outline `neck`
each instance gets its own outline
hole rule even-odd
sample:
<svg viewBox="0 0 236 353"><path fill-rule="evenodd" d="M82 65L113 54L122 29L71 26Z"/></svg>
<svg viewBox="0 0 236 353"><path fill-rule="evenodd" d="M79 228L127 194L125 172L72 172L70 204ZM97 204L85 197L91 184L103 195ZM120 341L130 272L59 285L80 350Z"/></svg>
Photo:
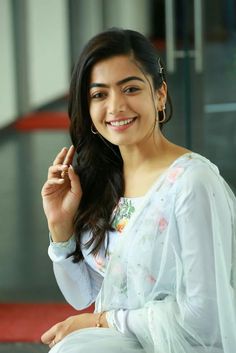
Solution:
<svg viewBox="0 0 236 353"><path fill-rule="evenodd" d="M140 169L146 169L152 168L152 166L158 162L158 159L161 163L165 155L168 148L169 143L161 133L160 130L157 135L154 135L149 138L148 141L142 142L136 145L129 146L129 145L124 146L120 146L120 151L122 156L124 169L124 173L134 171Z"/></svg>
<svg viewBox="0 0 236 353"><path fill-rule="evenodd" d="M189 151L179 146L175 145L170 142L159 132L159 134L155 136L153 135L151 139L145 141L145 143L129 146L120 146L120 150L123 160L123 171L125 188L124 195L128 197L144 196L149 189L151 185L153 185L154 181L162 175L176 158Z"/></svg>

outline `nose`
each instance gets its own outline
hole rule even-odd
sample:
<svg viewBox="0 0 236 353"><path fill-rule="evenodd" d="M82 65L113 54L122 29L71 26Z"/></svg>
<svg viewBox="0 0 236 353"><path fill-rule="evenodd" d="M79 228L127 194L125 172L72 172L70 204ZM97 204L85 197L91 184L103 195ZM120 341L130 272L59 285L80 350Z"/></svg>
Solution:
<svg viewBox="0 0 236 353"><path fill-rule="evenodd" d="M122 94L122 92L112 92L114 93L110 94L108 105L108 114L111 115L116 115L117 113L124 112L126 107L126 103L125 98Z"/></svg>

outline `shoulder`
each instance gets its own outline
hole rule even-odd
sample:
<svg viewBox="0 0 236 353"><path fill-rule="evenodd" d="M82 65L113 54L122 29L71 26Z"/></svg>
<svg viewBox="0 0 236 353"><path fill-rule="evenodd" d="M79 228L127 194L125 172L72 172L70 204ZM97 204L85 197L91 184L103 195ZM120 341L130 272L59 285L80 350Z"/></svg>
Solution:
<svg viewBox="0 0 236 353"><path fill-rule="evenodd" d="M195 153L187 159L185 158L176 162L176 167L183 168L180 176L174 186L174 207L176 216L188 215L190 220L195 219L201 215L202 219L215 220L221 220L225 226L225 224L232 224L235 222L236 200L235 196L226 182L220 174L218 169L215 164L214 164L204 157Z"/></svg>
<svg viewBox="0 0 236 353"><path fill-rule="evenodd" d="M201 155L196 153L190 153L185 155L184 155L176 160L169 170L167 176L167 184L171 184L169 190L175 198L176 202L184 203L188 201L194 204L198 202L206 202L207 198L209 200L219 201L225 199L227 192L226 182L222 178L216 165Z"/></svg>
<svg viewBox="0 0 236 353"><path fill-rule="evenodd" d="M185 205L185 207L192 207L196 209L199 206L204 208L208 204L221 206L223 204L226 208L230 199L234 199L227 184L220 174L217 166L206 158L196 153L192 153L177 160L173 168L180 168L180 175L176 180L172 189L175 195L176 207Z"/></svg>
<svg viewBox="0 0 236 353"><path fill-rule="evenodd" d="M219 171L218 167L206 158L199 154L195 153L189 153L182 156L176 160L170 168L167 174L167 181L176 184L176 189L185 187L195 187L198 185L209 185L223 181Z"/></svg>

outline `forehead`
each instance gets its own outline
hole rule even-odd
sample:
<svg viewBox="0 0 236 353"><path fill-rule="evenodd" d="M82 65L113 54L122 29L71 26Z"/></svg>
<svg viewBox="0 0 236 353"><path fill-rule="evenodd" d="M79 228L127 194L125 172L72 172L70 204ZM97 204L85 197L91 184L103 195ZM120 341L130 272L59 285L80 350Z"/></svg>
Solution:
<svg viewBox="0 0 236 353"><path fill-rule="evenodd" d="M90 83L98 82L101 83L114 83L128 76L136 76L146 80L146 76L142 71L141 67L131 56L119 55L121 56L116 56L100 61L94 65L91 71L90 78Z"/></svg>

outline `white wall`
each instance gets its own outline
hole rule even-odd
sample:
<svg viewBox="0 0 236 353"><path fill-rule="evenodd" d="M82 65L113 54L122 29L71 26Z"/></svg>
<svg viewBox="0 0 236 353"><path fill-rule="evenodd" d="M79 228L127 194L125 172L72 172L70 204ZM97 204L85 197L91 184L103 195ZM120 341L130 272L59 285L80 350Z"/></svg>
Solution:
<svg viewBox="0 0 236 353"><path fill-rule="evenodd" d="M0 128L8 124L15 119L16 114L17 116L17 111L15 83L15 63L14 59L13 36L13 32L11 12L11 2L8 0L0 0Z"/></svg>
<svg viewBox="0 0 236 353"><path fill-rule="evenodd" d="M79 54L86 41L99 32L110 27L122 27L137 30L146 35L150 35L150 0L73 0L72 7L73 5L72 16L72 61L76 62Z"/></svg>
<svg viewBox="0 0 236 353"><path fill-rule="evenodd" d="M28 41L27 45L28 49L28 56L29 70L28 74L29 98L29 106L32 110L37 107L61 96L67 92L69 83L70 69L69 40L68 25L67 0L27 0L26 11Z"/></svg>
<svg viewBox="0 0 236 353"><path fill-rule="evenodd" d="M110 27L114 26L126 28L136 30L144 34L144 35L148 35L150 31L150 1L146 0L106 0L105 5L105 23L106 27Z"/></svg>

